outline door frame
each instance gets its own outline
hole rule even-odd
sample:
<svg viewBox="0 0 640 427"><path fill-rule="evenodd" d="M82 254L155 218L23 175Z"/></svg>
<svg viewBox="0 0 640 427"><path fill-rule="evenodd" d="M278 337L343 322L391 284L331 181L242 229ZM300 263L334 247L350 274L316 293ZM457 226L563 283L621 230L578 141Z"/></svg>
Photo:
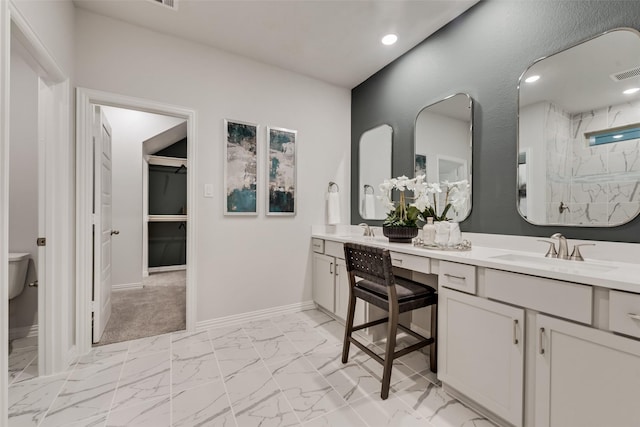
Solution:
<svg viewBox="0 0 640 427"><path fill-rule="evenodd" d="M76 343L79 354L84 354L92 349L91 324L92 303L91 298L93 251L92 236L93 216L92 212L93 194L93 155L91 142L92 122L92 105L97 104L183 118L187 121L187 167L189 171L187 178L187 209L188 215L187 240L186 309L186 331L194 331L196 324L196 275L197 222L197 183L196 158L197 154L196 111L182 107L164 103L112 93L79 87L76 91Z"/></svg>
<svg viewBox="0 0 640 427"><path fill-rule="evenodd" d="M0 265L8 265L9 145L10 95L10 59L12 39L18 40L29 54L40 83L46 84L51 91L52 99L47 105L40 105L41 101L39 86L38 115L51 124L51 134L47 136L46 170L47 190L45 206L39 206L39 216L46 219L47 244L44 248L47 264L46 271L38 273L47 285L38 288L38 331L39 375L48 375L66 368L74 352L72 336L68 331L70 326L69 301L72 288L72 267L68 256L72 249L69 233L72 229L72 210L70 206L73 196L70 186L73 174L71 158L70 111L69 99L70 86L68 77L14 3L10 0L0 2L0 88L0 196ZM0 352L8 355L9 324L8 319L8 270L3 268L0 277ZM8 358L0 356L0 425L8 418Z"/></svg>

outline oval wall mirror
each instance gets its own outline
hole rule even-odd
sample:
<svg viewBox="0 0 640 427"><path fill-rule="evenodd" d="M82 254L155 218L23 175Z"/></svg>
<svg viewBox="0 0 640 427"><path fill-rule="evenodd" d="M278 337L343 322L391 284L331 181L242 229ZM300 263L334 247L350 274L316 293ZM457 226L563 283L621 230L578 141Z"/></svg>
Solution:
<svg viewBox="0 0 640 427"><path fill-rule="evenodd" d="M384 124L364 132L361 137L359 143L359 209L360 215L363 219L372 220L378 220L385 219L387 214L386 208L378 198L381 195L379 185L386 179L391 178L391 168L392 142L393 130L391 126Z"/></svg>
<svg viewBox="0 0 640 427"><path fill-rule="evenodd" d="M610 31L535 62L521 76L519 86L517 201L519 212L527 221L537 225L560 225L609 227L626 223L638 215L640 207L640 34L636 30L623 28Z"/></svg>
<svg viewBox="0 0 640 427"><path fill-rule="evenodd" d="M416 119L414 145L414 176L425 175L427 183L439 183L443 191L439 193L436 202L437 213L441 214L447 203L452 201L447 199L448 194L446 190L448 184L466 180L469 185L469 192L465 202L456 211L449 209L447 217L458 222L467 218L471 210L472 142L473 103L471 98L468 94L458 93L426 107L419 112Z"/></svg>

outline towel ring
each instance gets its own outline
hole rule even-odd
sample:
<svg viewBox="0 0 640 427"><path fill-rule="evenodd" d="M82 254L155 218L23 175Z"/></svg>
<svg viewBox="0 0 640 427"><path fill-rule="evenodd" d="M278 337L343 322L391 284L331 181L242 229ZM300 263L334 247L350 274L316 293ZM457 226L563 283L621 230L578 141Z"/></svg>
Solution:
<svg viewBox="0 0 640 427"><path fill-rule="evenodd" d="M371 185L365 184L364 187L364 194L375 194L375 190L374 189ZM366 191L370 190L370 192L369 193Z"/></svg>
<svg viewBox="0 0 640 427"><path fill-rule="evenodd" d="M330 181L328 187L328 192L332 192L331 190L335 185L335 192L339 192L339 187L337 183Z"/></svg>

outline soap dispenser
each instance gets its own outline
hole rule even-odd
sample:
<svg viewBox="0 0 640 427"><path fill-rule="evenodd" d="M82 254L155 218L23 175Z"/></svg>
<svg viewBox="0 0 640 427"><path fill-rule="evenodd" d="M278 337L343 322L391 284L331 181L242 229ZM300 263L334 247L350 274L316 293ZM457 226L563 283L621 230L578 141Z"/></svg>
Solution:
<svg viewBox="0 0 640 427"><path fill-rule="evenodd" d="M423 227L423 244L428 245L435 245L435 241L436 227L433 221L433 217L427 217L427 223Z"/></svg>

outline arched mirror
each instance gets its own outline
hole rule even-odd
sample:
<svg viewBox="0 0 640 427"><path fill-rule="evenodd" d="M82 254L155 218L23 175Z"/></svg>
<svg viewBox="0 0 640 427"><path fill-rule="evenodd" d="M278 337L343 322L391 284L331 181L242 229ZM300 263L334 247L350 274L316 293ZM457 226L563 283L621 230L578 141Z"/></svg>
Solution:
<svg viewBox="0 0 640 427"><path fill-rule="evenodd" d="M623 224L638 216L640 209L640 34L634 29L615 29L533 63L521 76L519 86L518 143L518 210L527 221L537 225L612 226Z"/></svg>
<svg viewBox="0 0 640 427"><path fill-rule="evenodd" d="M363 219L374 220L386 219L387 210L379 199L380 193L379 185L386 179L391 178L391 159L393 130L391 126L384 124L367 131L362 134L359 143L359 209L360 215Z"/></svg>
<svg viewBox="0 0 640 427"><path fill-rule="evenodd" d="M414 146L414 168L415 176L426 175L426 182L431 184L438 183L443 191L437 194L435 201L436 212L439 216L451 201L448 197L447 189L452 184L467 181L469 190L466 199L456 210L452 209L448 211L447 218L457 221L461 221L468 217L471 209L472 133L472 99L468 94L460 93L448 97L421 110L416 118Z"/></svg>

